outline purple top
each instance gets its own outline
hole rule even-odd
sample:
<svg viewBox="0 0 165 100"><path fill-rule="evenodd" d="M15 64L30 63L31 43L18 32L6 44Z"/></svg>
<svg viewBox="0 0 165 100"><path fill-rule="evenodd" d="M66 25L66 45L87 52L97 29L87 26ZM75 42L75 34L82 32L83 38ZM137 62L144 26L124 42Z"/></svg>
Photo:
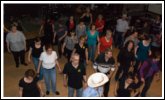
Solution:
<svg viewBox="0 0 165 100"><path fill-rule="evenodd" d="M154 74L160 70L158 65L158 61L154 61L150 59L146 60L145 60L140 69L140 76L144 78L150 77L154 75Z"/></svg>

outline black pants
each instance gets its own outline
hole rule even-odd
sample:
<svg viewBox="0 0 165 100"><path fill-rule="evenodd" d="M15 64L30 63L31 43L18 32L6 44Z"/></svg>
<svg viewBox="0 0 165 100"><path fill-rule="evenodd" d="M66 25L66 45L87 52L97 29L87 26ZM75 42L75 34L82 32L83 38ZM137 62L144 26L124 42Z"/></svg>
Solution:
<svg viewBox="0 0 165 100"><path fill-rule="evenodd" d="M135 74L139 74L139 70L140 69L139 66L140 64L143 64L144 61L140 61L140 60L136 59L136 62L134 67L134 70L133 73L135 77ZM139 68L139 69L138 69Z"/></svg>
<svg viewBox="0 0 165 100"><path fill-rule="evenodd" d="M120 77L125 77L127 74L129 70L129 67L127 66L119 66L115 76L115 80L117 81L118 80L121 73L123 72L122 76Z"/></svg>
<svg viewBox="0 0 165 100"><path fill-rule="evenodd" d="M65 49L64 56L65 54L68 60L69 63L71 55L72 54L72 50L70 50L66 48Z"/></svg>
<svg viewBox="0 0 165 100"><path fill-rule="evenodd" d="M153 76L151 76L145 79L145 84L143 89L141 93L141 96L144 97L145 97L147 92L151 85L153 78Z"/></svg>
<svg viewBox="0 0 165 100"><path fill-rule="evenodd" d="M53 35L45 35L44 38L44 44L53 44Z"/></svg>
<svg viewBox="0 0 165 100"><path fill-rule="evenodd" d="M63 38L61 41L58 41L58 50L59 58L61 58L62 54L62 47L64 40Z"/></svg>
<svg viewBox="0 0 165 100"><path fill-rule="evenodd" d="M23 50L18 52L12 51L12 53L17 67L19 65L19 61L21 61L21 64L24 64L25 62L25 50Z"/></svg>
<svg viewBox="0 0 165 100"><path fill-rule="evenodd" d="M103 91L104 97L108 97L108 94L110 86L110 79L104 86L104 93Z"/></svg>
<svg viewBox="0 0 165 100"><path fill-rule="evenodd" d="M115 46L121 48L122 48L123 44L124 38L122 35L125 33L116 31L114 35L114 41L115 39L114 43L115 41Z"/></svg>

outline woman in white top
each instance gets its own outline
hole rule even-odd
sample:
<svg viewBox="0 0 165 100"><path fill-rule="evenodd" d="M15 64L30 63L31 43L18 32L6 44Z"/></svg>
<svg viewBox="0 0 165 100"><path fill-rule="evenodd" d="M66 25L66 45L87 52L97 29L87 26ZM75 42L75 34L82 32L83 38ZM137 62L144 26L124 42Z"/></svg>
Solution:
<svg viewBox="0 0 165 100"><path fill-rule="evenodd" d="M51 80L52 88L52 92L57 95L59 95L59 93L60 92L56 91L56 64L59 69L59 72L61 72L61 67L60 69L59 62L57 60L57 55L55 51L53 51L53 49L52 45L46 45L45 48L46 51L41 53L41 55L39 59L40 60L38 66L37 73L41 72L40 71L41 64L42 64L43 70L43 75L45 80L46 90L46 94L49 95L50 87L50 82Z"/></svg>

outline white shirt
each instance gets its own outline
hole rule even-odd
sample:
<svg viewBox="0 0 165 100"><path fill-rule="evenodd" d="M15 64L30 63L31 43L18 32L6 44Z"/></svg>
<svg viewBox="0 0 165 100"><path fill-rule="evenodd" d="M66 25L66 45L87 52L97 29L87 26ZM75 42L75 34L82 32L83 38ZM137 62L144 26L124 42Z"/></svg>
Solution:
<svg viewBox="0 0 165 100"><path fill-rule="evenodd" d="M52 51L52 53L53 54L49 55L45 52L42 52L40 58L40 59L42 62L42 67L46 69L50 69L54 67L55 67L56 62L55 64L55 62L57 59L58 58L57 55L55 51Z"/></svg>
<svg viewBox="0 0 165 100"><path fill-rule="evenodd" d="M127 30L128 28L129 30L128 22L127 21L122 19L118 19L117 21L116 30L119 32L126 32Z"/></svg>

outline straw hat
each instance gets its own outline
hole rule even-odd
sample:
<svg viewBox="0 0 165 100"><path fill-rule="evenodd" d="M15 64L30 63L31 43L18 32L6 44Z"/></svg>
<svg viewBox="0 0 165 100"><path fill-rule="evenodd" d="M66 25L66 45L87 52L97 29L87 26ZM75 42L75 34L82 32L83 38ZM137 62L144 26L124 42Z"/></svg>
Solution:
<svg viewBox="0 0 165 100"><path fill-rule="evenodd" d="M104 85L107 81L108 83L109 79L105 74L101 73L95 73L93 74L89 77L87 82L89 87L98 87Z"/></svg>

